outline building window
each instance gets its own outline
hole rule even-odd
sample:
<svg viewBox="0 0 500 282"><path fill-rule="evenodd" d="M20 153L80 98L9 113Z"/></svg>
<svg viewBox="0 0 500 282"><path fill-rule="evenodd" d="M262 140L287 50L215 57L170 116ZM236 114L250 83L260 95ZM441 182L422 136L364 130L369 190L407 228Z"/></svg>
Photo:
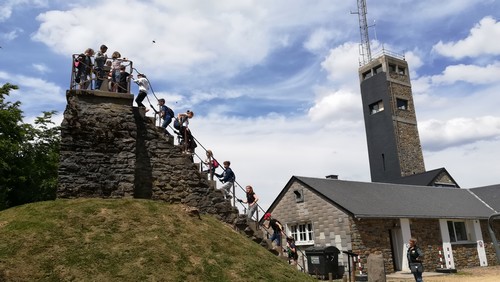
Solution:
<svg viewBox="0 0 500 282"><path fill-rule="evenodd" d="M384 110L384 108L383 101L381 100L377 102L369 105L370 114L374 114Z"/></svg>
<svg viewBox="0 0 500 282"><path fill-rule="evenodd" d="M362 77L363 75L363 80L365 80L371 77L372 75L372 73L370 69L369 71L368 71L364 73L363 73Z"/></svg>
<svg viewBox="0 0 500 282"><path fill-rule="evenodd" d="M397 108L401 110L408 110L408 100L397 98L396 100L397 104Z"/></svg>
<svg viewBox="0 0 500 282"><path fill-rule="evenodd" d="M295 240L297 245L309 245L314 244L314 240L313 233L312 223L304 223L306 224L301 224L291 225L290 228L291 235Z"/></svg>
<svg viewBox="0 0 500 282"><path fill-rule="evenodd" d="M404 67L398 66L397 70L399 75L405 75L406 73L406 69Z"/></svg>
<svg viewBox="0 0 500 282"><path fill-rule="evenodd" d="M466 225L464 221L447 221L449 235L450 237L450 242L461 242L468 241L467 234Z"/></svg>
<svg viewBox="0 0 500 282"><path fill-rule="evenodd" d="M304 202L304 198L303 191L302 189L298 190L295 190L293 191L295 198L296 203L299 203Z"/></svg>
<svg viewBox="0 0 500 282"><path fill-rule="evenodd" d="M457 185L452 183L445 183L435 182L433 186L436 187L440 187L453 188L457 188Z"/></svg>
<svg viewBox="0 0 500 282"><path fill-rule="evenodd" d="M395 73L397 68L396 65L392 64L389 64L389 72L391 73Z"/></svg>
<svg viewBox="0 0 500 282"><path fill-rule="evenodd" d="M376 74L381 73L383 70L382 65L380 65L378 66L373 69L373 73Z"/></svg>

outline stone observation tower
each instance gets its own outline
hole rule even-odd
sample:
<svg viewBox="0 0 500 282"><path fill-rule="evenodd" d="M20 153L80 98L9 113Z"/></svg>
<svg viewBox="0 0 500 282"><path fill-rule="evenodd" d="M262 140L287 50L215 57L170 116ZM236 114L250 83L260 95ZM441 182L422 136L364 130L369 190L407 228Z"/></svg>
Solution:
<svg viewBox="0 0 500 282"><path fill-rule="evenodd" d="M381 54L373 60L371 56L366 18L366 4L365 0L359 0L358 5L358 12L360 25L361 43L361 57L359 75L363 110L369 157L371 178L372 182L385 182L409 175L425 172L423 156L417 125L416 113L412 93L408 65L404 57L383 50Z"/></svg>
<svg viewBox="0 0 500 282"><path fill-rule="evenodd" d="M229 201L225 201L220 190L214 188L207 179L207 175L201 172L188 156L184 154L179 146L173 145L173 138L166 138L150 118L144 116L144 110L132 106L134 96L129 93L116 93L107 91L70 89L66 92L67 104L61 128L61 138L59 176L57 198L134 198L158 200L173 203L179 203L198 208L200 212L214 214L224 221L231 223L238 217L238 211Z"/></svg>

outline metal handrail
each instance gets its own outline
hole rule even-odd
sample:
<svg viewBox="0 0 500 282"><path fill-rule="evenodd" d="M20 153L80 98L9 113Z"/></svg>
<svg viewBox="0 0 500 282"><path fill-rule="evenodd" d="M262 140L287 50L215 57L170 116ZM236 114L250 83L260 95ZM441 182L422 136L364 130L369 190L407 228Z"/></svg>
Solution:
<svg viewBox="0 0 500 282"><path fill-rule="evenodd" d="M89 86L91 90L101 90L99 89L94 89L93 81L97 80L97 74L93 64L88 65L83 62L77 62L84 64L84 67L89 68L90 72L85 74L87 78L87 75L89 79L84 81L76 82L78 72L77 68L75 64L80 54L72 54L72 68L70 82L70 89L73 90L77 89L88 90ZM120 59L122 63L126 68L126 71L131 74L134 70L133 66L133 62L127 59ZM127 79L127 87L126 91L121 93L130 93L130 87L131 81ZM103 84L101 85L105 85L109 82L108 79L108 74L103 78ZM105 65L104 70L109 72L114 70L109 67ZM108 92L115 92L110 89L106 87ZM120 87L118 83L118 87Z"/></svg>

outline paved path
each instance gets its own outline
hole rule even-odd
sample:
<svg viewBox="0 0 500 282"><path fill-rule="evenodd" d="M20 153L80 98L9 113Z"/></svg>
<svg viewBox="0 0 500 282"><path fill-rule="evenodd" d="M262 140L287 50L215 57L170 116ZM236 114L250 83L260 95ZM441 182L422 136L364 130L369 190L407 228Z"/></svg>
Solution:
<svg viewBox="0 0 500 282"><path fill-rule="evenodd" d="M412 273L408 271L408 272L403 271L399 271L394 273L388 274L386 276L387 280L390 281L390 279L412 279L414 278ZM429 272L425 272L424 270L423 276L424 278L426 277L439 276L443 276L450 275L447 273Z"/></svg>

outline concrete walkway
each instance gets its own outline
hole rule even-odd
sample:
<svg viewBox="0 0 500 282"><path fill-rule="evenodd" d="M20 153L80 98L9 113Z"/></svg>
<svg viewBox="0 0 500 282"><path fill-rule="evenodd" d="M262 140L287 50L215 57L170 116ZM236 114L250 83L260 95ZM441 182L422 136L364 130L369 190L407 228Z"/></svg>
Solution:
<svg viewBox="0 0 500 282"><path fill-rule="evenodd" d="M408 271L399 271L394 273L388 274L386 276L387 279L412 279L414 278L412 273ZM423 271L423 277L442 276L450 275L448 273L428 272Z"/></svg>

